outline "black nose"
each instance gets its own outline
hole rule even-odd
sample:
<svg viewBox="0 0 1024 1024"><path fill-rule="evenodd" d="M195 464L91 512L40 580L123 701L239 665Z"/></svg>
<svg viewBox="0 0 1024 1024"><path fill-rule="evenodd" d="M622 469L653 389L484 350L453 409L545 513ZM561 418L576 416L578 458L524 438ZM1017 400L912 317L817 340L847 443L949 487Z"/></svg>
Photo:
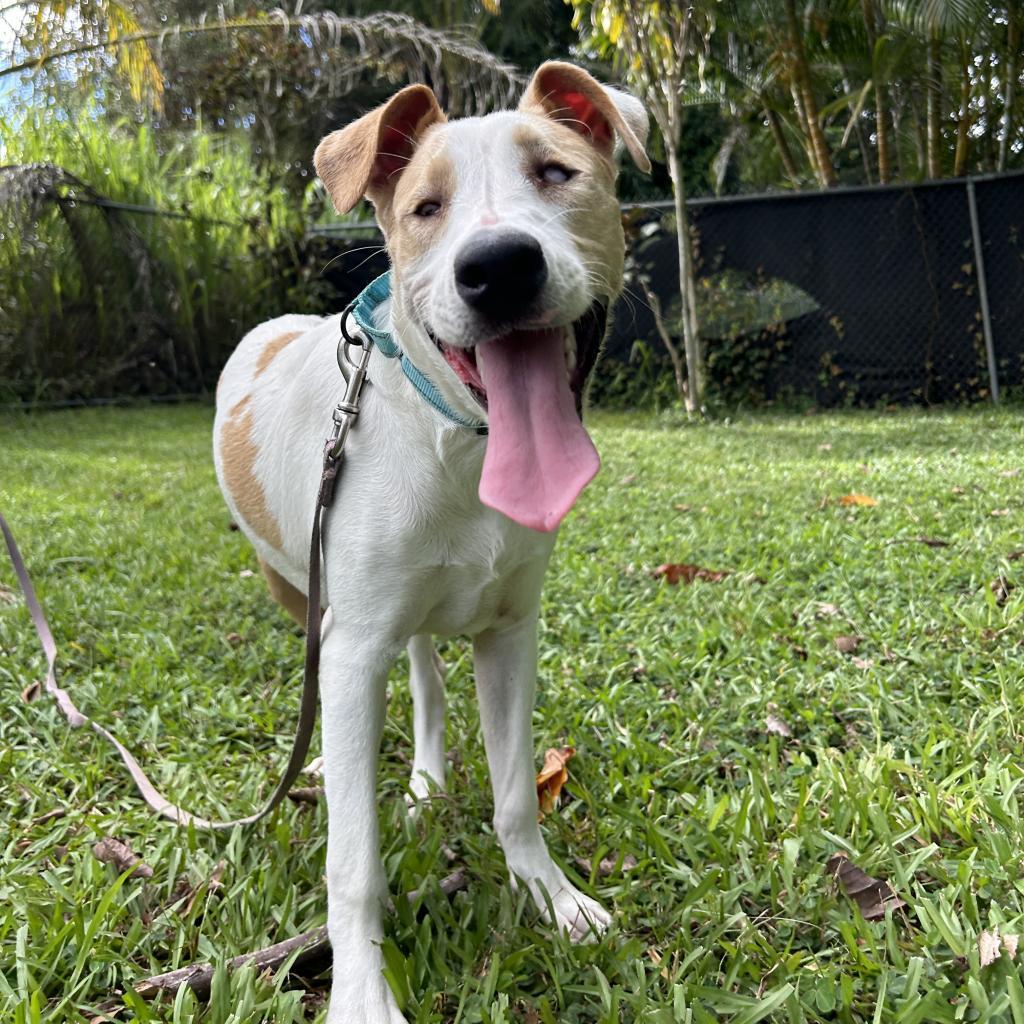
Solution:
<svg viewBox="0 0 1024 1024"><path fill-rule="evenodd" d="M547 277L547 270L541 245L532 236L518 231L479 232L469 239L458 253L455 260L455 280L458 293L467 304L490 319L497 321L507 321L524 314L543 288Z"/></svg>

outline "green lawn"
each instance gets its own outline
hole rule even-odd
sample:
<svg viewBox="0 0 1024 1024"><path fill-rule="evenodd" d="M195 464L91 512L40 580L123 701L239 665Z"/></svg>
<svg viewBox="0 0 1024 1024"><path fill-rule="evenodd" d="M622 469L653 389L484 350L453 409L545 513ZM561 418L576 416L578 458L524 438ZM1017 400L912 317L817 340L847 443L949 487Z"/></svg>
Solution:
<svg viewBox="0 0 1024 1024"><path fill-rule="evenodd" d="M649 416L594 416L604 468L563 531L544 600L536 748L573 743L578 751L561 808L543 824L556 858L616 912L616 926L597 946L573 948L539 924L533 908L505 888L464 640L444 645L450 692L451 795L408 822L401 800L411 755L411 711L401 668L395 676L381 769L383 847L392 893L421 889L423 907L400 905L385 942L395 986L410 1021L509 1022L1024 1021L1021 955L980 966L980 932L1024 933L1024 824L1021 820L1024 590L993 592L998 577L1024 582L1024 487L1021 412L964 411L747 417L695 427ZM61 644L62 678L84 708L122 735L160 782L201 814L242 815L263 798L286 751L297 699L302 639L268 597L244 537L230 530L209 459L210 408L190 407L75 412L1 418L0 506L18 535ZM6 565L0 568L0 805L0 1020L86 1021L143 977L198 960L222 960L323 923L325 808L288 804L267 823L228 835L189 834L148 815L112 753L87 731L69 732L48 700L26 705L18 695L42 671L34 636ZM152 1007L133 999L120 1021L295 1022L323 1012L323 981L281 983L220 973L209 1008L198 1012L190 995ZM824 867L837 850L893 885L908 906L868 923ZM153 869L152 879L123 878L91 853L104 836L124 837ZM673 587L650 575L661 562L696 563L732 576ZM177 892L206 880L223 859L222 886L200 893L187 913L168 907ZM448 901L435 884L453 869L442 846L468 871L469 887ZM576 858L617 861L600 877L583 874ZM877 499L876 507L843 507L835 499L856 492ZM836 636L861 637L854 653L837 650Z"/></svg>

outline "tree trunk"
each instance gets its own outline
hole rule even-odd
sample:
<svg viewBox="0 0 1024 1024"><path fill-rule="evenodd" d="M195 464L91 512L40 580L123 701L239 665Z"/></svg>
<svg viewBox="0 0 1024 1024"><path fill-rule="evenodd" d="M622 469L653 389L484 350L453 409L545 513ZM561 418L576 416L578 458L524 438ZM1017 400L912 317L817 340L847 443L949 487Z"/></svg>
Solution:
<svg viewBox="0 0 1024 1024"><path fill-rule="evenodd" d="M692 250L687 213L685 205L685 187L679 155L675 146L670 144L666 146L673 189L677 229L681 313L687 374L686 410L691 416L703 410L703 365L696 312L691 304L694 296Z"/></svg>
<svg viewBox="0 0 1024 1024"><path fill-rule="evenodd" d="M862 14L865 25L870 52L876 119L876 151L878 176L880 184L887 184L891 179L891 161L888 130L889 112L888 93L874 62L877 43L877 13L876 0L862 0Z"/></svg>
<svg viewBox="0 0 1024 1024"><path fill-rule="evenodd" d="M800 187L800 181L799 172L784 133L780 118L774 111L766 107L764 112L786 173L797 191Z"/></svg>
<svg viewBox="0 0 1024 1024"><path fill-rule="evenodd" d="M969 146L969 130L971 122L970 104L971 92L970 65L970 56L966 43L962 43L961 58L961 87L960 106L958 114L957 141L954 163L954 177L962 177L966 174Z"/></svg>
<svg viewBox="0 0 1024 1024"><path fill-rule="evenodd" d="M943 77L941 59L941 40L934 32L929 36L927 54L926 111L927 171L927 176L933 180L942 177L942 159L941 110Z"/></svg>
<svg viewBox="0 0 1024 1024"><path fill-rule="evenodd" d="M1003 95L1003 104L1004 108L1002 132L1000 139L997 167L998 172L1005 172L1008 153L1014 127L1013 122L1013 107L1018 70L1018 56L1021 45L1021 29L1020 10L1016 0L1011 0L1008 4L1007 45L1007 55L1004 64L1005 77Z"/></svg>
<svg viewBox="0 0 1024 1024"><path fill-rule="evenodd" d="M795 78L801 94L810 142L814 152L822 187L832 187L838 183L829 148L821 125L805 50L803 44L803 37L796 10L795 0L786 0L786 9Z"/></svg>

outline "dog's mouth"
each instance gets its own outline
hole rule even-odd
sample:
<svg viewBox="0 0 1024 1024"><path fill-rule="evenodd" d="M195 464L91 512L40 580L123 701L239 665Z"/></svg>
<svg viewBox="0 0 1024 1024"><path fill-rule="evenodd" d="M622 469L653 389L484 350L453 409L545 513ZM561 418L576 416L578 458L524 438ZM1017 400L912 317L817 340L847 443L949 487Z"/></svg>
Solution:
<svg viewBox="0 0 1024 1024"><path fill-rule="evenodd" d="M479 486L479 500L522 525L545 533L554 530L572 507L578 495L599 469L599 457L581 422L586 381L596 361L606 321L606 307L597 302L578 320L570 326L512 330L468 349L450 346L431 335L448 364L488 415L488 440Z"/></svg>
<svg viewBox="0 0 1024 1024"><path fill-rule="evenodd" d="M577 413L582 420L584 395L587 381L596 363L607 320L607 307L598 300L581 317L571 324L554 330L561 331L566 380L573 395ZM462 347L448 345L427 326L428 335L475 401L484 409L488 409L487 389L481 376L477 355L478 346ZM504 343L515 344L519 339L534 335L544 335L546 340L551 337L552 327L538 330L513 330L484 344Z"/></svg>

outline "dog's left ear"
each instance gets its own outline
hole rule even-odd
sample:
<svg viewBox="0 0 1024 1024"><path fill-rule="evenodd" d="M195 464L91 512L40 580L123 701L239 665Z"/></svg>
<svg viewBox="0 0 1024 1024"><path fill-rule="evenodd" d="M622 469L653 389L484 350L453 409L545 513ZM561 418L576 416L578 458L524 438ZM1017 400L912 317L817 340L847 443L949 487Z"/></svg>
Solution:
<svg viewBox="0 0 1024 1024"><path fill-rule="evenodd" d="M645 172L650 172L651 165L644 148L649 131L648 114L638 99L618 90L603 86L584 70L565 62L549 61L540 66L533 76L519 104L520 111L539 114L560 122L584 137L609 159L614 155L616 136L629 153L634 163Z"/></svg>

